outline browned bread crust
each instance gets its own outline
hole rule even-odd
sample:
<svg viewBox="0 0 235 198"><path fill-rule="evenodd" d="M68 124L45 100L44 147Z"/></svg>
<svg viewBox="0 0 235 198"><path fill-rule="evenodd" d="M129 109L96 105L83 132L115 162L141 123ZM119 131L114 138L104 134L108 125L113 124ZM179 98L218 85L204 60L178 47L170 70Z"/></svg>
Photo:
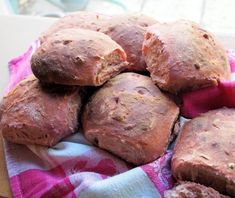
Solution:
<svg viewBox="0 0 235 198"><path fill-rule="evenodd" d="M61 30L67 29L70 28L78 28L87 29L95 31L98 31L104 22L110 18L112 18L109 16L100 14L92 12L84 11L79 11L65 16L61 18L57 21L46 31L42 33L39 39L40 39L41 43L45 42L51 35Z"/></svg>
<svg viewBox="0 0 235 198"><path fill-rule="evenodd" d="M220 193L235 196L235 124L235 109L227 109L227 108L210 111L195 118L185 124L176 143L172 160L172 169L174 177L179 180L184 180L197 182L213 188L219 191Z"/></svg>
<svg viewBox="0 0 235 198"><path fill-rule="evenodd" d="M109 79L124 70L127 64L126 59L126 55L123 49L118 44L105 34L83 29L65 29L54 34L36 50L31 59L31 65L34 75L42 81L46 82L69 85L96 86L101 85Z"/></svg>
<svg viewBox="0 0 235 198"><path fill-rule="evenodd" d="M5 96L2 102L2 107L3 111L0 126L3 136L7 140L15 143L24 144L37 144L47 146L53 146L64 137L76 131L78 124L78 116L81 106L81 98L79 88L69 87L42 86L34 76L31 76L21 82L11 91Z"/></svg>
<svg viewBox="0 0 235 198"><path fill-rule="evenodd" d="M129 63L127 70L132 71L146 71L146 64L142 55L142 46L144 39L144 35L146 31L146 27L147 27L156 23L156 20L150 17L148 17L142 14L125 14L121 15L113 16L110 20L106 20L106 24L105 21L103 27L101 27L100 31L108 35L115 41L120 45L122 46L125 51L127 55L127 60Z"/></svg>
<svg viewBox="0 0 235 198"><path fill-rule="evenodd" d="M108 81L101 89L96 92L86 106L82 118L82 124L85 135L86 138L94 144L115 154L129 162L138 165L150 162L156 159L164 153L168 145L171 132L179 113L179 109L176 104L163 94L154 84L149 77L133 73L123 73Z"/></svg>
<svg viewBox="0 0 235 198"><path fill-rule="evenodd" d="M196 183L190 182L181 182L172 189L164 192L164 198L228 198L230 197L221 194L212 188L201 185Z"/></svg>
<svg viewBox="0 0 235 198"><path fill-rule="evenodd" d="M152 79L160 88L173 93L198 89L204 87L217 85L219 80L230 79L230 69L225 50L222 46L212 34L205 30L195 23L188 21L182 20L171 23L156 24L148 28L143 45L143 53L147 65L147 69L150 71Z"/></svg>

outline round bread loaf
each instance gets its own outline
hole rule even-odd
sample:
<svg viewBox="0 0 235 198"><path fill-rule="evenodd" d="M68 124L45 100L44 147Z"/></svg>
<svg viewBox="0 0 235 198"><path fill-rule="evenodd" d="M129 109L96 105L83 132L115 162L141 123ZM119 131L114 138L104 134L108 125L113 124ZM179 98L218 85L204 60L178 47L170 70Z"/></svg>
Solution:
<svg viewBox="0 0 235 198"><path fill-rule="evenodd" d="M172 171L175 178L179 180L184 180L196 182L214 188L223 194L227 194L233 197L235 196L235 123L235 109L230 109L224 108L222 109L212 110L197 117L188 122L184 125L179 137L178 138L174 150L172 161Z"/></svg>
<svg viewBox="0 0 235 198"><path fill-rule="evenodd" d="M179 112L179 109L176 104L163 94L154 84L149 77L133 73L123 73L110 80L94 94L86 106L82 116L82 124L85 136L91 142L99 147L107 150L117 155L123 159L136 165L144 164L152 161L156 159L164 153L168 145L170 136Z"/></svg>
<svg viewBox="0 0 235 198"><path fill-rule="evenodd" d="M221 194L212 188L201 185L196 183L190 182L181 182L172 189L164 192L164 198L229 198L229 196L226 196Z"/></svg>
<svg viewBox="0 0 235 198"><path fill-rule="evenodd" d="M230 68L224 48L222 46L212 34L205 30L195 23L189 21L181 20L176 22L170 23L156 24L148 28L143 45L143 54L152 79L160 88L173 93L188 91L210 86L216 86L219 80L230 79Z"/></svg>
<svg viewBox="0 0 235 198"><path fill-rule="evenodd" d="M71 85L93 86L97 86L101 85L109 79L124 70L127 64L126 59L126 55L123 49L118 44L105 34L98 32L82 29L65 29L54 34L36 50L31 59L31 67L34 74L37 78L44 82Z"/></svg>
<svg viewBox="0 0 235 198"><path fill-rule="evenodd" d="M95 31L99 30L103 23L104 22L110 18L112 18L109 16L100 14L92 12L84 11L79 11L65 16L61 18L57 21L46 31L42 33L39 39L40 39L41 43L45 42L51 35L61 30L67 29L70 28L78 28L87 29Z"/></svg>
<svg viewBox="0 0 235 198"><path fill-rule="evenodd" d="M0 125L3 136L8 141L21 144L35 144L47 146L53 146L66 136L76 131L78 124L78 116L81 106L81 98L79 88L59 86L54 85L42 86L34 76L31 76L21 82L11 91L3 99L1 107L2 113Z"/></svg>
<svg viewBox="0 0 235 198"><path fill-rule="evenodd" d="M127 60L129 63L127 67L128 72L129 71L146 71L146 64L142 55L142 46L144 39L144 35L146 31L146 27L147 27L156 23L156 20L150 17L148 17L142 14L122 14L124 15L120 15L114 16L110 19L103 23L103 25L100 29L99 31L104 33L108 35L121 46L125 51L127 55Z"/></svg>

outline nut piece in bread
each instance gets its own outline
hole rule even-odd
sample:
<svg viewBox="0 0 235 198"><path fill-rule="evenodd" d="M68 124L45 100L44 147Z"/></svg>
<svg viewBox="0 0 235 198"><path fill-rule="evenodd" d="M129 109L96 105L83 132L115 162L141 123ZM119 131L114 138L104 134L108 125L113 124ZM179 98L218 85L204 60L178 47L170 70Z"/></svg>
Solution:
<svg viewBox="0 0 235 198"><path fill-rule="evenodd" d="M104 33L108 35L121 46L125 51L127 55L127 60L129 63L127 67L127 70L132 71L146 71L146 64L142 55L142 45L144 40L144 36L147 27L156 23L156 20L150 17L146 16L142 14L122 14L124 15L120 15L114 16L110 19L103 23L103 27L101 27L99 31Z"/></svg>
<svg viewBox="0 0 235 198"><path fill-rule="evenodd" d="M37 78L44 82L69 85L97 86L101 85L109 79L124 70L127 64L126 59L126 55L123 49L118 44L105 34L98 32L82 29L65 29L54 34L36 50L31 59L31 67L34 74Z"/></svg>
<svg viewBox="0 0 235 198"><path fill-rule="evenodd" d="M22 81L12 90L5 96L2 102L2 113L0 127L4 138L11 142L22 144L36 144L46 146L53 146L66 136L76 131L78 124L78 116L81 106L81 102L80 89L73 87L65 87L53 85L44 86L40 84L38 79L33 76L31 76Z"/></svg>
<svg viewBox="0 0 235 198"><path fill-rule="evenodd" d="M224 109L213 110L203 114L193 119L185 124L177 140L174 150L172 161L172 171L175 178L179 180L184 180L196 182L213 188L223 194L227 194L234 197L235 195L235 121L235 109L231 109L223 108Z"/></svg>
<svg viewBox="0 0 235 198"><path fill-rule="evenodd" d="M172 189L164 192L164 198L228 198L230 197L221 194L212 188L201 185L196 183L190 182L181 182Z"/></svg>
<svg viewBox="0 0 235 198"><path fill-rule="evenodd" d="M82 116L82 124L85 135L86 138L94 144L101 148L105 149L117 155L123 159L136 165L144 164L153 161L163 154L167 148L172 130L179 113L179 109L176 104L163 94L154 84L149 77L133 73L123 73L110 80L94 94L86 106Z"/></svg>
<svg viewBox="0 0 235 198"><path fill-rule="evenodd" d="M219 80L230 79L230 68L226 54L226 53L223 47L215 37L215 36L203 29L195 23L185 20L181 20L176 22L162 24L158 23L148 28L143 45L143 53L147 66L147 70L149 70L152 79L160 88L169 92L175 93L199 89L203 87L216 86Z"/></svg>
<svg viewBox="0 0 235 198"><path fill-rule="evenodd" d="M46 31L41 34L39 40L40 38L41 43L45 42L51 35L61 30L71 28L78 28L87 29L95 31L98 31L102 25L105 21L111 18L110 16L100 14L92 12L84 11L79 11L65 16L61 18L57 21Z"/></svg>

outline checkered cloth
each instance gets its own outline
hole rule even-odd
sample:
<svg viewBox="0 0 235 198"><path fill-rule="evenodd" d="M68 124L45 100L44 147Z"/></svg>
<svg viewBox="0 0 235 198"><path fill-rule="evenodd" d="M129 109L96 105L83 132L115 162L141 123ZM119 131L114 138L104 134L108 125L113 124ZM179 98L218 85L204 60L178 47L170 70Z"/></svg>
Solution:
<svg viewBox="0 0 235 198"><path fill-rule="evenodd" d="M120 159L101 149L94 147L84 138L82 132L78 132L64 139L59 143L53 147L49 148L35 145L19 145L8 142L5 142L4 146L6 158L7 168L10 180L11 189L14 197L19 198L37 198L41 197L48 198L54 198L63 197L70 198L74 197L87 198L118 198L147 197L149 198L162 197L165 190L172 188L174 183L170 168L170 160L173 153L169 150L160 158L151 163L137 167L133 167ZM235 106L235 84L232 82L221 82L218 87L208 88L183 95L184 104L182 108L184 115L188 117L192 117L213 108L226 105L231 106ZM9 62L10 78L9 84L5 91L7 92L28 75L32 74L29 63L32 54L39 45L36 40L31 46L23 55L13 59ZM228 51L232 71L235 71L235 56L233 51Z"/></svg>

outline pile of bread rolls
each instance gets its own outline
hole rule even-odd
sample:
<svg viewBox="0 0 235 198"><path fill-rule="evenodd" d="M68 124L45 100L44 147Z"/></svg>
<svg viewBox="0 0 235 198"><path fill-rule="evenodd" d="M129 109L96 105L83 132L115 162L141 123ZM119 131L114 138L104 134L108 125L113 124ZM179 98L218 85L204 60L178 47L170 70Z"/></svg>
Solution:
<svg viewBox="0 0 235 198"><path fill-rule="evenodd" d="M198 24L184 20L168 23L159 23L155 19L139 14L129 14L113 16L107 16L85 12L78 12L60 19L46 32L41 35L40 40L41 44L31 58L31 67L34 74L21 82L3 98L0 108L0 124L3 136L8 141L21 144L36 144L46 146L52 146L56 144L63 138L75 132L81 127L85 137L96 146L106 150L135 165L145 164L153 161L163 155L172 139L177 121L180 114L180 104L174 99L184 92L217 85L220 80L230 79L230 68L224 48L211 33L201 28ZM174 177L179 181L192 181L181 183L173 189L165 193L165 197L225 197L217 192L235 197L235 109L228 109L224 108L208 112L197 117L186 123L177 138L172 160L172 169Z"/></svg>

